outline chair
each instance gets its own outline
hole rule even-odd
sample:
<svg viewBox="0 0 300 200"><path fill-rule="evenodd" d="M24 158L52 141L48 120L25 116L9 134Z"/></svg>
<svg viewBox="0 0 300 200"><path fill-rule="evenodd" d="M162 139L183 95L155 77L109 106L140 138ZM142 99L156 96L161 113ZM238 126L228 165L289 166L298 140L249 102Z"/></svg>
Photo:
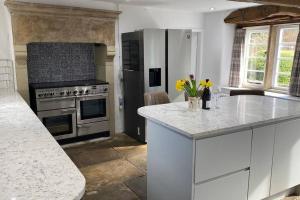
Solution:
<svg viewBox="0 0 300 200"><path fill-rule="evenodd" d="M149 92L144 94L144 98L145 106L153 105L162 104L170 103L170 100L167 93L165 92Z"/></svg>
<svg viewBox="0 0 300 200"><path fill-rule="evenodd" d="M252 95L265 96L265 92L263 90L259 90L245 89L238 89L236 90L231 90L230 92L230 96L245 95Z"/></svg>

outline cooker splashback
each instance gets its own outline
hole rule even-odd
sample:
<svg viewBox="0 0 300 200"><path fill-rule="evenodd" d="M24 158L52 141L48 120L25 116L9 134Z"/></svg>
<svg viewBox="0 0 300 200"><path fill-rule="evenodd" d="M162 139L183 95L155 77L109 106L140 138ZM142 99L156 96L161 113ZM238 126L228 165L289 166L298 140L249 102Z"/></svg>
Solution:
<svg viewBox="0 0 300 200"><path fill-rule="evenodd" d="M29 83L59 82L66 81L89 80L96 78L95 59L95 44L89 43L29 43L27 46L27 55L28 79Z"/></svg>

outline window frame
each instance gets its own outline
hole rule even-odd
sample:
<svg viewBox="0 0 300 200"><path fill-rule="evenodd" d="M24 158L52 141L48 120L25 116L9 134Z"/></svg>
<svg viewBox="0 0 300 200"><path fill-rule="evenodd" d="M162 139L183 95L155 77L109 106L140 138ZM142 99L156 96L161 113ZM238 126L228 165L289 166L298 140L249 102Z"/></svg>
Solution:
<svg viewBox="0 0 300 200"><path fill-rule="evenodd" d="M289 88L288 86L286 87L276 86L277 76L277 72L279 61L280 45L280 41L282 36L281 34L281 30L284 29L289 29L298 28L299 30L299 25L297 24L285 24L281 25L277 25L276 28L276 42L274 55L273 57L274 59L273 64L274 62L273 66L268 66L271 67L272 67L272 85L270 89L281 92L285 93L287 92Z"/></svg>
<svg viewBox="0 0 300 200"><path fill-rule="evenodd" d="M291 24L270 25L266 26L246 27L245 26L246 32L244 47L244 53L241 57L241 67L240 74L241 80L240 87L248 88L253 89L262 89L268 91L287 94L289 87L284 87L276 86L275 82L276 80L276 73L278 62L277 64L278 59L280 40L280 30L283 28L292 28L299 27L300 23L289 23ZM248 83L247 79L248 63L248 59L247 59L249 52L248 53L249 48L250 38L250 34L257 31L267 31L269 34L267 50L266 66L264 76L264 80L262 84Z"/></svg>
<svg viewBox="0 0 300 200"><path fill-rule="evenodd" d="M268 56L266 58L266 66L264 74L264 79L262 84L250 83L249 83L247 79L248 65L249 53L250 39L251 34L259 31L260 32L268 32L269 36L270 37L270 27L268 26L260 26L258 27L248 27L246 30L245 42L244 49L244 54L242 57L242 65L243 70L241 70L242 83L242 87L252 88L263 89L266 77L267 68L268 62ZM268 38L267 47L267 55L268 55L269 47L269 40L270 38Z"/></svg>

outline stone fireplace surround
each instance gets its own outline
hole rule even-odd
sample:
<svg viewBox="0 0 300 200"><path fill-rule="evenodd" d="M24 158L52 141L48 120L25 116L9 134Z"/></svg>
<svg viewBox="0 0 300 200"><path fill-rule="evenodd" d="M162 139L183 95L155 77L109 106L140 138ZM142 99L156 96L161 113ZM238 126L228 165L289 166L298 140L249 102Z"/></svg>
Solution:
<svg viewBox="0 0 300 200"><path fill-rule="evenodd" d="M114 76L113 59L115 55L115 23L120 13L119 11L112 11L91 9L72 7L51 5L20 2L12 0L8 0L4 3L8 8L11 14L12 27L16 69L16 78L18 91L27 102L29 102L29 92L27 66L27 51L26 44L34 42L55 42L78 43L93 43L104 44L106 48L101 48L102 51L105 51L104 62L96 66L98 67L96 77L109 82L110 84L110 107L111 129L113 135L115 131L114 106ZM105 76L103 76L103 72L105 72Z"/></svg>

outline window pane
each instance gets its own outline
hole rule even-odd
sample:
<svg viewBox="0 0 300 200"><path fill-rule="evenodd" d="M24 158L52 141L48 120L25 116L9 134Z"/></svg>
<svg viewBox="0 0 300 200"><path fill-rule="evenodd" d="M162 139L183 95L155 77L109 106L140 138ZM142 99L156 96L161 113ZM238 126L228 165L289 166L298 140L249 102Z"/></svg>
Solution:
<svg viewBox="0 0 300 200"><path fill-rule="evenodd" d="M275 87L288 87L289 85L290 79L293 63L295 51L295 47L298 34L299 30L298 27L293 27L289 28L281 28L279 33L280 33L278 52L278 56L277 60L278 60L276 68L275 81Z"/></svg>
<svg viewBox="0 0 300 200"><path fill-rule="evenodd" d="M265 45L249 45L249 57L255 57L266 58L267 56L267 46Z"/></svg>
<svg viewBox="0 0 300 200"><path fill-rule="evenodd" d="M293 43L295 43L297 39L298 33L298 29L296 28L286 28L288 29L283 29L282 34L282 42Z"/></svg>
<svg viewBox="0 0 300 200"><path fill-rule="evenodd" d="M247 76L248 82L253 83L262 83L264 79L264 72L250 71L248 71Z"/></svg>
<svg viewBox="0 0 300 200"><path fill-rule="evenodd" d="M280 60L279 61L279 68L278 72L281 73L281 72L290 73L292 69L293 64L293 60L291 59L282 59Z"/></svg>
<svg viewBox="0 0 300 200"><path fill-rule="evenodd" d="M263 44L267 45L268 43L268 41L269 33L265 31L259 31L251 33L250 40L250 44Z"/></svg>
<svg viewBox="0 0 300 200"><path fill-rule="evenodd" d="M294 57L295 49L295 45L291 45L287 46L281 46L280 49L280 57L283 58L288 58L293 59Z"/></svg>
<svg viewBox="0 0 300 200"><path fill-rule="evenodd" d="M283 87L288 87L290 82L290 75L280 74L278 76L278 86Z"/></svg>
<svg viewBox="0 0 300 200"><path fill-rule="evenodd" d="M266 65L266 59L260 58L249 58L248 61L248 70L259 70L263 72L264 72Z"/></svg>
<svg viewBox="0 0 300 200"><path fill-rule="evenodd" d="M269 33L264 29L260 30L249 30L249 33L247 38L246 47L246 58L245 62L246 66L246 76L245 78L247 83L254 84L259 84L259 85L263 84L266 66L267 54L268 47Z"/></svg>

